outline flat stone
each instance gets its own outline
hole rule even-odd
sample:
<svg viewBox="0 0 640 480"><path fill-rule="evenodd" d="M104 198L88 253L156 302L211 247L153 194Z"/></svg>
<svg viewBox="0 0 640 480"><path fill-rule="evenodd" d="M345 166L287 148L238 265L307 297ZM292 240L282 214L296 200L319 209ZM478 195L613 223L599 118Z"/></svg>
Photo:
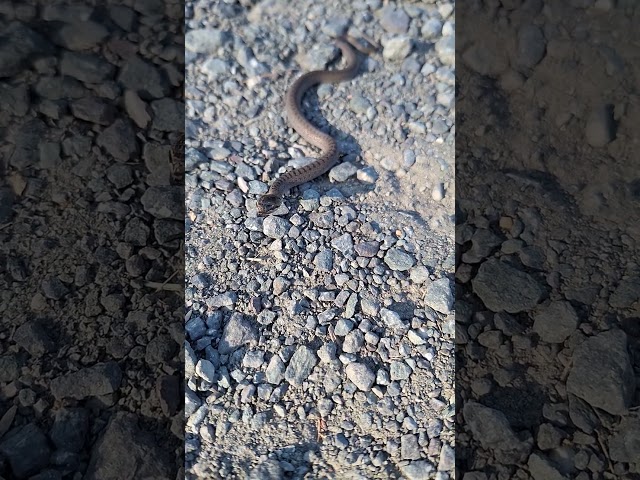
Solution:
<svg viewBox="0 0 640 480"><path fill-rule="evenodd" d="M472 281L474 291L480 298L487 308L495 312L519 313L534 308L541 300L545 292L543 288L531 275L497 259L489 259L481 265L476 276Z"/></svg>
<svg viewBox="0 0 640 480"><path fill-rule="evenodd" d="M13 340L21 347L29 353L33 358L39 358L48 353L55 351L57 347L56 344L45 327L44 322L37 320L29 320L17 328L13 336Z"/></svg>
<svg viewBox="0 0 640 480"><path fill-rule="evenodd" d="M252 345L256 344L258 340L258 334L256 329L250 320L246 319L240 312L234 312L225 326L218 346L218 351L222 354L227 354L232 352L243 345L247 344Z"/></svg>
<svg viewBox="0 0 640 480"><path fill-rule="evenodd" d="M129 160L138 150L135 132L130 121L120 118L114 121L111 125L103 130L98 136L96 140L97 144L102 147L118 161L125 162Z"/></svg>
<svg viewBox="0 0 640 480"><path fill-rule="evenodd" d="M147 188L141 198L141 202L145 210L156 218L168 218L176 220L184 220L184 188L177 186L155 186Z"/></svg>
<svg viewBox="0 0 640 480"><path fill-rule="evenodd" d="M85 443L87 434L89 429L89 411L83 408L62 408L55 413L54 421L49 435L55 446L59 449L68 452L80 452Z"/></svg>
<svg viewBox="0 0 640 480"><path fill-rule="evenodd" d="M402 331L408 329L408 325L403 321L398 313L392 310L385 308L380 308L379 312L384 324L392 330Z"/></svg>
<svg viewBox="0 0 640 480"><path fill-rule="evenodd" d="M112 415L102 434L93 447L85 476L85 480L97 480L107 478L120 479L131 478L131 465L135 465L135 478L170 478L173 466L171 461L154 436L138 426L138 420L136 416L127 412L118 412Z"/></svg>
<svg viewBox="0 0 640 480"><path fill-rule="evenodd" d="M357 243L354 248L356 253L360 256L367 258L371 258L377 255L380 246L380 242L374 241L370 241L366 242Z"/></svg>
<svg viewBox="0 0 640 480"><path fill-rule="evenodd" d="M353 163L346 161L340 163L334 167L329 171L329 177L332 181L339 182L343 182L357 173L358 169Z"/></svg>
<svg viewBox="0 0 640 480"><path fill-rule="evenodd" d="M277 355L274 355L269 362L269 364L265 372L266 378L268 382L274 385L277 385L284 380L284 373L286 369L285 365L281 358Z"/></svg>
<svg viewBox="0 0 640 480"><path fill-rule="evenodd" d="M471 401L467 401L463 408L463 416L475 439L485 448L496 450L508 451L513 449L521 443L512 429L505 415L499 411L485 406L479 403Z"/></svg>
<svg viewBox="0 0 640 480"><path fill-rule="evenodd" d="M62 75L67 75L83 82L94 84L98 84L112 77L115 70L114 66L99 56L92 54L76 52L62 52L60 63L60 71Z"/></svg>
<svg viewBox="0 0 640 480"><path fill-rule="evenodd" d="M399 61L405 59L411 52L413 45L411 38L404 36L398 36L400 37L395 37L388 40L383 49L383 57L388 60L395 61Z"/></svg>
<svg viewBox="0 0 640 480"><path fill-rule="evenodd" d="M415 258L411 255L397 248L390 248L385 255L384 262L388 265L391 270L400 271L405 271L410 269L415 263Z"/></svg>
<svg viewBox="0 0 640 480"><path fill-rule="evenodd" d="M585 137L588 143L594 147L603 147L615 139L616 135L616 123L614 117L613 105L604 105L592 109L587 118L585 129Z"/></svg>
<svg viewBox="0 0 640 480"><path fill-rule="evenodd" d="M390 368L390 377L391 381L401 380L405 380L409 378L412 372L411 367L405 363L401 361L392 361Z"/></svg>
<svg viewBox="0 0 640 480"><path fill-rule="evenodd" d="M441 38L435 44L435 50L441 62L445 65L455 65L455 35L449 35Z"/></svg>
<svg viewBox="0 0 640 480"><path fill-rule="evenodd" d="M318 359L314 351L305 346L299 346L296 350L288 364L285 374L285 379L294 385L301 385L308 377L317 363Z"/></svg>
<svg viewBox="0 0 640 480"><path fill-rule="evenodd" d="M376 378L374 372L366 365L362 363L353 362L346 365L345 371L347 378L359 389L363 391L369 391L374 383Z"/></svg>
<svg viewBox="0 0 640 480"><path fill-rule="evenodd" d="M546 45L546 40L542 31L537 25L523 25L518 32L518 41L516 54L518 63L526 68L532 68L541 61L545 53Z"/></svg>
<svg viewBox="0 0 640 480"><path fill-rule="evenodd" d="M600 333L586 340L575 348L573 359L573 364L567 379L567 392L577 396L595 408L599 408L613 415L622 415L626 414L630 405L636 385L636 381L630 357L627 348L627 336L623 331L616 329Z"/></svg>
<svg viewBox="0 0 640 480"><path fill-rule="evenodd" d="M398 34L406 33L408 31L410 19L406 12L401 8L397 8L390 5L383 8L380 12L380 25L388 32Z"/></svg>
<svg viewBox="0 0 640 480"><path fill-rule="evenodd" d="M533 315L534 319L533 331L538 334L544 342L553 343L562 343L578 328L579 319L577 314L571 303L564 301L554 301L546 305L539 307Z"/></svg>
<svg viewBox="0 0 640 480"><path fill-rule="evenodd" d="M286 219L278 216L269 215L264 219L262 227L263 227L263 233L270 238L279 239L284 237L292 226L290 222Z"/></svg>
<svg viewBox="0 0 640 480"><path fill-rule="evenodd" d="M315 257L313 262L317 270L324 271L331 271L333 267L333 251L324 249L320 251Z"/></svg>
<svg viewBox="0 0 640 480"><path fill-rule="evenodd" d="M116 362L108 362L106 363L99 363L93 366L84 368L79 371L57 377L51 380L50 386L52 395L58 400L69 398L80 400L90 397L94 397L106 395L113 393L119 389L122 378L122 372L119 366Z"/></svg>
<svg viewBox="0 0 640 480"><path fill-rule="evenodd" d="M197 29L189 30L185 36L185 48L190 51L197 53L210 54L216 54L219 48L224 46L232 40L231 34L229 32L212 28L206 29Z"/></svg>
<svg viewBox="0 0 640 480"><path fill-rule="evenodd" d="M364 334L359 330L353 330L347 334L344 340L342 349L346 353L356 353L360 351L364 344Z"/></svg>
<svg viewBox="0 0 640 480"><path fill-rule="evenodd" d="M421 451L418 441L417 436L413 434L406 434L401 436L401 456L403 460L419 460L421 457L420 451Z"/></svg>
<svg viewBox="0 0 640 480"><path fill-rule="evenodd" d="M424 301L427 306L438 312L445 314L451 313L454 302L453 292L451 288L450 281L446 278L441 278L428 285Z"/></svg>
<svg viewBox="0 0 640 480"><path fill-rule="evenodd" d="M26 478L37 473L49 464L51 449L49 448L47 438L40 428L33 423L28 424L14 428L5 434L0 441L0 453L7 459L14 477L12 478Z"/></svg>
<svg viewBox="0 0 640 480"><path fill-rule="evenodd" d="M561 474L555 466L554 467L547 457L542 454L536 453L532 453L528 460L527 464L530 474L534 480L566 480L567 477Z"/></svg>
<svg viewBox="0 0 640 480"><path fill-rule="evenodd" d="M162 98L151 102L150 106L153 113L152 126L155 130L166 132L181 132L184 128L184 112L185 106L183 102L169 98Z"/></svg>
<svg viewBox="0 0 640 480"><path fill-rule="evenodd" d="M608 442L609 451L612 460L616 462L633 463L637 464L640 457L640 415L637 414L633 415L629 415L622 417L620 423L616 426L614 431Z"/></svg>
<svg viewBox="0 0 640 480"><path fill-rule="evenodd" d="M90 20L80 21L74 18L70 18L71 23L65 23L54 33L52 37L55 43L69 50L86 50L98 45L109 35L109 31L101 24Z"/></svg>
<svg viewBox="0 0 640 480"><path fill-rule="evenodd" d="M401 472L405 476L407 480L429 480L433 478L433 472L435 469L432 463L427 460L419 460L417 461L413 461L407 464L400 467ZM465 480L471 480L466 478L469 475L465 475Z"/></svg>

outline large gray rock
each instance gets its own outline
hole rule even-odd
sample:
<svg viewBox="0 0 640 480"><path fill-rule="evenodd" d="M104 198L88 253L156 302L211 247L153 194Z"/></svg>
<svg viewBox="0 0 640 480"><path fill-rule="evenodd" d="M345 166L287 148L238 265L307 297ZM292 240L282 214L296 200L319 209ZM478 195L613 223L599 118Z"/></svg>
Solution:
<svg viewBox="0 0 640 480"><path fill-rule="evenodd" d="M614 329L589 338L576 347L573 358L573 364L567 380L567 392L581 398L593 407L602 409L614 415L621 415L626 413L631 403L636 384L636 380L627 347L627 336L622 330Z"/></svg>

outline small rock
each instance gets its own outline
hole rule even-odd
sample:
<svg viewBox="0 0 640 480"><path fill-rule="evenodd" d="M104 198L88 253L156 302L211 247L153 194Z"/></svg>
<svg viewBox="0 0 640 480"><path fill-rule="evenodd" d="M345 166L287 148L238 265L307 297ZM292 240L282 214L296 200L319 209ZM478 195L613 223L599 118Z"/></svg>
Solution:
<svg viewBox="0 0 640 480"><path fill-rule="evenodd" d="M420 449L418 442L417 436L413 434L406 434L401 436L401 456L403 460L417 460L421 458Z"/></svg>
<svg viewBox="0 0 640 480"><path fill-rule="evenodd" d="M363 242L355 245L355 251L359 256L369 258L376 256L379 250L380 243L375 241L371 241L367 242Z"/></svg>
<svg viewBox="0 0 640 480"><path fill-rule="evenodd" d="M402 8L396 8L390 5L383 8L380 12L380 24L388 33L402 34L408 32L409 26L410 18Z"/></svg>
<svg viewBox="0 0 640 480"><path fill-rule="evenodd" d="M566 477L558 471L544 455L537 453L533 453L529 458L527 464L530 474L534 480L566 480Z"/></svg>
<svg viewBox="0 0 640 480"><path fill-rule="evenodd" d="M612 105L607 105L593 109L590 113L587 120L585 130L585 136L588 143L594 147L602 147L613 141L616 137L616 123L614 119L614 109Z"/></svg>
<svg viewBox="0 0 640 480"><path fill-rule="evenodd" d="M359 330L354 330L347 334L344 340L342 349L346 353L358 353L364 344L364 334Z"/></svg>
<svg viewBox="0 0 640 480"><path fill-rule="evenodd" d="M189 30L185 36L185 48L190 51L197 53L210 54L216 54L219 48L227 44L232 38L229 32L217 29L210 28L208 29L195 29Z"/></svg>
<svg viewBox="0 0 640 480"><path fill-rule="evenodd" d="M40 428L33 423L29 423L22 426L16 427L5 434L0 442L0 452L8 461L14 478L26 478L37 473L49 464L50 456L51 451L49 447L47 438Z"/></svg>
<svg viewBox="0 0 640 480"><path fill-rule="evenodd" d="M388 60L395 61L399 61L405 59L411 52L413 44L410 38L405 36L391 38L384 46L383 53L383 57Z"/></svg>
<svg viewBox="0 0 640 480"><path fill-rule="evenodd" d="M89 429L89 414L87 410L83 408L62 408L56 412L54 420L49 436L58 449L68 452L79 452L84 445L87 433Z"/></svg>
<svg viewBox="0 0 640 480"><path fill-rule="evenodd" d="M337 182L343 182L357 173L358 169L353 163L346 161L340 163L334 167L329 171L329 176L330 180Z"/></svg>
<svg viewBox="0 0 640 480"><path fill-rule="evenodd" d="M415 260L413 256L397 248L390 248L385 255L384 262L388 265L391 270L400 271L404 271L408 270L415 264Z"/></svg>
<svg viewBox="0 0 640 480"><path fill-rule="evenodd" d="M455 36L453 35L443 37L435 43L435 50L441 62L445 65L455 66Z"/></svg>
<svg viewBox="0 0 640 480"><path fill-rule="evenodd" d="M346 233L336 238L331 241L331 246L343 255L347 253L353 252L354 248L352 236L348 233Z"/></svg>
<svg viewBox="0 0 640 480"><path fill-rule="evenodd" d="M432 198L434 201L438 201L438 202L444 199L445 192L444 188L444 184L440 183L437 184L437 185L433 187L432 192ZM438 132L434 131L433 132L434 134L438 134ZM447 128L445 131L449 130Z"/></svg>
<svg viewBox="0 0 640 480"><path fill-rule="evenodd" d="M627 348L627 336L622 330L613 329L589 338L576 347L573 357L573 365L567 379L567 392L577 396L593 407L602 409L613 415L624 415L628 411L636 384L630 357Z"/></svg>
<svg viewBox="0 0 640 480"><path fill-rule="evenodd" d="M421 31L422 37L426 40L432 40L436 39L440 37L442 33L442 29L443 25L441 21L435 18L430 18L425 21L422 27Z"/></svg>
<svg viewBox="0 0 640 480"><path fill-rule="evenodd" d="M312 350L305 346L299 346L293 355L285 372L285 379L294 385L301 385L306 380L317 363L317 356Z"/></svg>
<svg viewBox="0 0 640 480"><path fill-rule="evenodd" d="M232 352L241 346L247 344L251 345L257 342L258 338L258 334L254 326L251 321L247 319L239 312L234 312L231 316L224 328L218 347L218 351L222 354L227 354Z"/></svg>
<svg viewBox="0 0 640 480"><path fill-rule="evenodd" d="M57 377L51 380L50 387L52 395L58 400L69 398L80 400L90 397L107 395L116 392L120 387L122 376L122 372L119 366L116 362L109 362L105 363L99 363L93 366L84 368L78 371Z"/></svg>
<svg viewBox="0 0 640 480"><path fill-rule="evenodd" d="M378 173L376 171L373 167L368 166L358 170L356 176L359 181L367 183L375 183L379 177Z"/></svg>
<svg viewBox="0 0 640 480"><path fill-rule="evenodd" d="M137 144L134 130L129 121L119 118L113 122L110 126L104 129L98 136L96 140L97 145L103 148L118 161L124 162L128 161L133 154L137 152Z"/></svg>
<svg viewBox="0 0 640 480"><path fill-rule="evenodd" d="M375 374L371 371L367 365L356 362L352 362L346 366L345 371L347 378L359 389L363 391L369 391L374 383L375 381Z"/></svg>
<svg viewBox="0 0 640 480"><path fill-rule="evenodd" d="M215 379L215 368L212 362L208 360L204 359L200 359L196 364L195 373L201 378L210 383L213 383Z"/></svg>
<svg viewBox="0 0 640 480"><path fill-rule="evenodd" d="M543 297L544 291L541 285L530 275L504 262L493 258L482 263L476 276L472 281L474 291L488 308L495 312L505 311L509 313L517 313L529 310L535 307Z"/></svg>
<svg viewBox="0 0 640 480"><path fill-rule="evenodd" d="M277 385L284 380L285 376L285 365L281 358L277 355L274 355L271 359L267 367L265 372L267 381L272 384Z"/></svg>
<svg viewBox="0 0 640 480"><path fill-rule="evenodd" d="M417 284L422 284L430 280L430 275L429 271L425 265L419 265L411 269L410 273L410 277L411 281Z"/></svg>
<svg viewBox="0 0 640 480"><path fill-rule="evenodd" d="M554 301L543 307L540 307L534 315L534 320L533 331L537 333L544 342L553 343L562 343L576 330L579 320L577 313L571 304L565 301Z"/></svg>
<svg viewBox="0 0 640 480"><path fill-rule="evenodd" d="M173 186L159 186L149 187L141 197L141 202L146 212L157 218L168 218L176 220L184 220L184 187Z"/></svg>
<svg viewBox="0 0 640 480"><path fill-rule="evenodd" d="M409 378L412 372L411 367L405 363L401 361L392 361L390 368L390 377L391 381L401 380L405 380Z"/></svg>
<svg viewBox="0 0 640 480"><path fill-rule="evenodd" d="M447 314L451 313L454 301L453 293L448 278L442 278L432 282L427 288L427 290L424 301L426 305L440 313Z"/></svg>
<svg viewBox="0 0 640 480"><path fill-rule="evenodd" d="M517 60L519 64L526 68L532 68L541 61L545 53L546 47L546 41L542 30L537 25L523 25L518 32L518 39Z"/></svg>
<svg viewBox="0 0 640 480"><path fill-rule="evenodd" d="M52 276L48 276L42 281L41 286L42 292L46 298L55 300L59 300L63 298L69 291L65 284L56 277Z"/></svg>
<svg viewBox="0 0 640 480"><path fill-rule="evenodd" d="M333 251L324 249L320 251L315 257L313 262L316 268L321 271L331 271L333 267Z"/></svg>
<svg viewBox="0 0 640 480"><path fill-rule="evenodd" d="M401 331L406 329L407 325L403 321L398 313L394 311L385 308L381 308L379 312L384 324L393 330L397 330Z"/></svg>
<svg viewBox="0 0 640 480"><path fill-rule="evenodd" d="M409 480L428 480L435 477L433 477L432 473L434 470L434 466L427 460L417 460L419 461L414 461L400 467L402 474ZM479 479L467 479L468 474L465 475L465 480L481 480Z"/></svg>
<svg viewBox="0 0 640 480"><path fill-rule="evenodd" d="M270 238L279 239L284 237L292 226L290 222L287 219L271 215L265 218L263 222L263 233Z"/></svg>
<svg viewBox="0 0 640 480"><path fill-rule="evenodd" d="M71 20L72 23L64 23L53 35L53 39L55 43L69 50L86 50L96 46L106 38L109 33L107 29L99 23L92 21L79 21L74 18L67 19L67 21Z"/></svg>

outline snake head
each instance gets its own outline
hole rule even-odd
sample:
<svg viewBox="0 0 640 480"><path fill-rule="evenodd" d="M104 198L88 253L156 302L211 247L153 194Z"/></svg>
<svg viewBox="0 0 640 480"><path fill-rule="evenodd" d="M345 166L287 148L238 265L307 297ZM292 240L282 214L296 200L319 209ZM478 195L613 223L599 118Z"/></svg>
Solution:
<svg viewBox="0 0 640 480"><path fill-rule="evenodd" d="M258 215L263 216L273 211L279 207L282 203L282 199L279 195L271 194L266 194L258 199L257 204L257 211Z"/></svg>

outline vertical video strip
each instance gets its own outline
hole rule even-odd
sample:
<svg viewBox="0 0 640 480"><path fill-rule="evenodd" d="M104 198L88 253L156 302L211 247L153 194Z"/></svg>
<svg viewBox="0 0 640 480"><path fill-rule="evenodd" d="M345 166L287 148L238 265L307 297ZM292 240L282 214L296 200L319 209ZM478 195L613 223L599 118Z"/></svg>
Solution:
<svg viewBox="0 0 640 480"><path fill-rule="evenodd" d="M466 480L497 478L567 479L637 479L640 474L639 410L640 334L640 269L638 265L639 186L635 146L638 142L637 56L640 34L635 26L640 14L637 2L596 0L563 2L465 2L458 5L458 119L456 145L457 230L456 301L457 476Z"/></svg>
<svg viewBox="0 0 640 480"><path fill-rule="evenodd" d="M185 470L187 479L214 478L452 478L454 466L454 324L453 313L454 233L454 3L282 0L215 2L197 0L186 2L185 153L186 235ZM360 63L355 75L314 73L302 80L301 103L287 91L302 74L348 69L351 48L335 40L344 37L379 48L355 53ZM318 158L332 158L334 140L339 158L335 165L313 163Z"/></svg>
<svg viewBox="0 0 640 480"><path fill-rule="evenodd" d="M0 477L10 479L184 478L183 346L184 342L184 226L183 134L184 8L180 2L146 1L112 2L0 2L0 240Z"/></svg>

